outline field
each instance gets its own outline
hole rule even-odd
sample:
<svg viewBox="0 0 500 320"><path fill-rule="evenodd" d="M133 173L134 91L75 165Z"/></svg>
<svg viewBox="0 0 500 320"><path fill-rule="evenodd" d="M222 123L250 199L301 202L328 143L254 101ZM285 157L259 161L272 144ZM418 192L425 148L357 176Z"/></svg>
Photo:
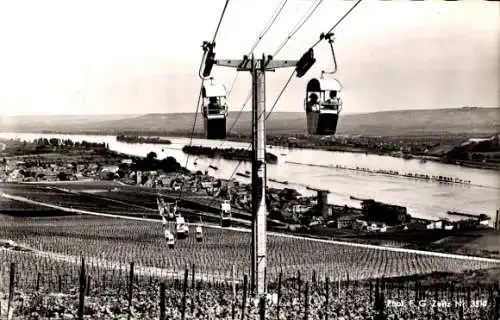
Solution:
<svg viewBox="0 0 500 320"><path fill-rule="evenodd" d="M57 218L42 218L38 213L43 207L1 197L2 210L10 212L19 206L18 218L7 220L2 227L3 238L15 241L41 251L46 251L73 257L83 256L103 259L112 263L123 263L134 261L139 266L158 268L171 271L180 270L186 265L197 264L206 268L209 273L227 272L234 265L241 274L249 272L251 237L247 230L231 230L207 226L204 231L204 241L200 244L192 237L178 242L175 249L169 250L162 236L162 227L156 211L156 193L112 183L87 182L80 184L72 183L45 185L25 184L2 184L1 191L9 195L72 209L84 210L89 212L136 217L142 221L108 218L97 216L64 216ZM367 246L349 246L330 241L307 239L290 235L278 235L270 232L268 238L268 273L274 277L280 272L289 275L301 270L312 274L313 270L322 275L342 277L348 272L351 279L361 279L384 276L389 277L431 273L436 271L459 272L469 269L480 269L492 266L490 262L451 259L437 255L423 255L403 250L388 250Z"/></svg>
<svg viewBox="0 0 500 320"><path fill-rule="evenodd" d="M16 263L16 279L15 289L24 301L16 309L18 315L30 314L34 311L45 316L53 316L58 313L76 314L80 263L80 258L85 257L87 278L85 286L86 294L86 315L109 319L127 313L128 277L129 262L134 262L134 318L155 317L158 313L158 281L167 283L167 304L171 315L178 318L182 309L182 281L185 267L189 268L189 299L187 303L188 319L209 319L212 312L230 320L232 290L230 284L233 265L238 286L236 304L239 316L243 295L242 282L244 274L249 275L250 233L216 228L204 228L204 239L200 244L191 237L179 241L174 249L169 249L164 241L160 223L85 216L64 217L19 217L6 220L0 228L3 238L13 240L18 247L14 250L0 247L0 288L7 288L10 262ZM427 281L418 279L408 280L407 275L419 276L436 272L475 274L489 270L498 264L396 252L386 250L345 246L331 243L276 236L268 236L269 257L267 278L270 292L276 292L280 274L283 280L281 292L281 313L293 313L302 316L307 312L311 319L322 319L322 306L325 302L325 280L329 283L328 293L332 299L337 296L329 314L333 316L341 311L346 302L356 305L364 304L370 306L365 312L372 315L377 311L373 308L374 290L368 282L352 282L358 280L404 276L387 284L386 298L417 299L413 283ZM487 301L487 283L481 284L476 277L470 277L470 282L459 282L455 294L466 301L466 295L472 291L473 301ZM433 299L435 292L443 298L448 294L440 281L439 290L427 288L428 299ZM488 309L486 305L482 309L470 307L466 312L472 315ZM259 310L249 301L245 313L252 314ZM388 307L386 312L403 312L396 307ZM276 313L276 306L270 305L268 312ZM303 300L311 301L306 311ZM484 314L478 313L475 319L484 319ZM220 310L209 309L216 304Z"/></svg>
<svg viewBox="0 0 500 320"><path fill-rule="evenodd" d="M493 134L499 131L500 108L450 108L448 109L418 110L404 110L359 114L346 114L339 119L338 134L382 136L411 136L469 134L476 135ZM44 130L55 131L62 131L70 133L87 132L116 134L118 132L149 132L159 134L178 133L189 134L194 118L192 113L179 113L177 114L152 114L109 118L104 117L100 120L96 118L77 118L64 121L60 118L53 119L49 116L39 119L34 119L27 117L0 118L4 131L31 132L39 132ZM276 112L269 118L267 126L268 133L279 135L301 134L305 133L305 115L301 112ZM235 134L250 134L251 117L249 112L244 112L231 132ZM238 112L230 112L227 121L227 128L231 127L238 116ZM196 132L203 133L203 121L197 121Z"/></svg>
<svg viewBox="0 0 500 320"><path fill-rule="evenodd" d="M12 303L19 320L34 313L42 317L53 317L65 314L67 318L75 318L78 308L78 285L80 277L81 257L85 258L86 276L85 281L85 318L113 319L128 314L127 298L133 292L131 315L136 319L157 317L159 312L159 282L166 283L166 315L178 319L183 309L189 319L231 319L233 311L239 318L242 312L251 315L260 311L242 286L244 277L249 274L251 235L247 230L206 225L203 230L203 242L196 242L191 225L189 238L177 241L175 248L169 248L163 238L161 222L153 219L131 220L84 215L45 216L43 207L1 197L0 208L9 208L10 215L0 215L0 305L5 310L5 296L9 283L10 264L15 263L15 296ZM280 303L272 303L267 306L269 314L291 314L297 317L308 314L309 319L322 319L326 311L333 318L347 312L369 318L378 312L374 304L376 297L374 286L370 279L387 278L386 298L413 299L449 298L449 293L442 284L456 282L455 297L468 301L468 307L460 311L474 319L484 319L492 303L474 308L475 301L489 301L488 285L500 280L499 263L491 261L421 254L411 251L360 245L348 245L332 241L317 240L272 233L268 235L268 268L266 274L269 291L280 297ZM132 215L139 219L145 216L155 216L154 203L146 205L150 198L140 201L143 195L131 188L127 194L136 206L128 206L123 195L109 201L105 199L119 193L115 184L98 184L90 182L82 184L54 184L49 188L45 186L5 184L1 186L2 192L27 198L95 212ZM386 306L387 314L442 314L448 319L460 312L458 308L442 310L421 308L404 310L395 306ZM182 280L187 266L189 275L187 299L183 299ZM428 296L423 298L415 287L416 283L432 285L426 289ZM237 285L235 298L231 287L232 268ZM75 190L106 196L97 198L78 194ZM134 261L134 278L130 281L128 265ZM332 299L330 310L325 308L326 299ZM11 211L17 207L21 210L16 215ZM430 278L437 279L435 283L430 283ZM362 312L358 306L365 306Z"/></svg>

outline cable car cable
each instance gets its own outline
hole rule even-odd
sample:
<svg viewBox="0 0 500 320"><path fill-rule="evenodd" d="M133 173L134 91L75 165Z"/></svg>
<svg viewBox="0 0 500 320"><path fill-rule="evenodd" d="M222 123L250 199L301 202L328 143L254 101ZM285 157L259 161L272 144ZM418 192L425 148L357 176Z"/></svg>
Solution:
<svg viewBox="0 0 500 320"><path fill-rule="evenodd" d="M292 30L293 30L282 43L274 52L273 56L276 56L284 47L288 42L302 27L309 19L323 1L324 0L319 0L316 5L312 4L297 23ZM239 120L244 109L249 101L251 97L251 89L237 116L228 133L229 134ZM237 72L232 84L230 91L231 92L235 82L239 73ZM256 43L258 43L267 31L264 31ZM285 0L278 13L279 16L279 13L286 3ZM252 49L250 54L253 53ZM256 45L254 45L253 50ZM290 82L291 80L287 81Z"/></svg>
<svg viewBox="0 0 500 320"><path fill-rule="evenodd" d="M283 0L276 8L270 18L252 46L249 51L248 56L251 56L257 46L272 26L277 19L286 4L288 0ZM230 95L240 72L236 72L235 78L233 80L228 95Z"/></svg>
<svg viewBox="0 0 500 320"><path fill-rule="evenodd" d="M309 19L323 1L324 0L319 0L313 8L314 3L309 8L292 30L293 30L280 45L276 50L273 56L276 56L284 47L288 42L303 26ZM294 69L289 78L280 92L277 98L274 102L269 112L266 116L265 121L269 118L281 97L294 76L296 71ZM251 97L251 89L249 94L237 116L235 120L229 131L229 134L232 129L236 124L240 117L243 111ZM228 180L230 181L235 175L243 160L240 160L233 171ZM253 143L249 143L249 145L246 150L247 151L251 149ZM212 199L216 201L216 196ZM258 117L260 118L263 114Z"/></svg>
<svg viewBox="0 0 500 320"><path fill-rule="evenodd" d="M302 27L309 19L323 1L324 0L319 0L319 1L314 8L310 11L312 7L313 7L314 3L312 3L308 10L298 22L289 34L275 51L273 55L274 56L276 56L288 42ZM305 19L302 21L300 20ZM308 13L309 10L310 12Z"/></svg>
<svg viewBox="0 0 500 320"><path fill-rule="evenodd" d="M312 49L316 46L323 40L325 39L324 36L330 34L346 17L360 4L362 0L358 0L336 23L332 26L328 32L324 33L321 34L320 39L315 42L310 48Z"/></svg>
<svg viewBox="0 0 500 320"><path fill-rule="evenodd" d="M190 137L189 147L190 145L191 147L194 134L198 114L202 95L203 85L204 79L202 79L200 88L199 93L197 105L196 107L194 120ZM224 16L229 2L229 0L226 0L225 4L222 11L219 21L212 40L212 45L214 45L219 30ZM207 56L207 51L205 50L201 60L200 71L202 68L204 63ZM190 154L188 153L186 158L185 167L187 169ZM179 200L182 200L182 195L183 187L181 187L179 191ZM176 178L179 176L177 174Z"/></svg>
<svg viewBox="0 0 500 320"><path fill-rule="evenodd" d="M226 0L224 7L222 12L216 29L213 38L212 43L214 43L216 39L219 29L221 24L227 7L229 2L229 0Z"/></svg>
<svg viewBox="0 0 500 320"><path fill-rule="evenodd" d="M294 76L296 72L295 69L294 69L289 78L282 89L277 97L274 102L270 110L267 115L266 114L265 120L267 120L273 111L277 104L287 87L290 83Z"/></svg>
<svg viewBox="0 0 500 320"><path fill-rule="evenodd" d="M257 46L263 38L273 25L281 13L288 0L284 0L274 9L273 13L263 29L250 49L248 56L252 54ZM248 95L238 113L229 130L228 131L227 135L229 135L241 117L242 113L251 97L251 89ZM239 72L237 72L233 80L227 95L228 96L230 95L234 87L236 81L239 75ZM223 141L219 147L219 148L223 146L225 141ZM208 166L213 165L213 161Z"/></svg>
<svg viewBox="0 0 500 320"><path fill-rule="evenodd" d="M257 46L263 38L265 35L270 29L280 14L286 4L288 0L283 0L276 8L273 13L270 19L267 23L264 28L261 32L249 51L248 57L249 56L254 52L254 51ZM230 95L232 91L239 74L239 72L236 72L235 78L233 80L230 89L228 93L228 97Z"/></svg>
<svg viewBox="0 0 500 320"><path fill-rule="evenodd" d="M252 52L253 53L255 49L265 35L270 29L280 14L286 4L288 0L283 0L281 4L279 4L277 8L276 8L270 21L261 33L254 44L249 51L251 52L247 55L250 56Z"/></svg>
<svg viewBox="0 0 500 320"><path fill-rule="evenodd" d="M267 115L265 119L267 120L272 113L273 110L289 84L296 73L296 68L294 70L285 84L280 93L273 104L270 111ZM329 30L327 34L331 33L353 10L362 0L359 0L354 6L349 9L333 27ZM299 26L283 43L286 44L291 38L305 23L310 17L315 10L319 5L318 3L315 8ZM240 160L233 171L229 179L229 182L233 177L237 171L243 160ZM320 41L324 39L324 34L322 34L319 41L313 45L310 49L311 51ZM280 45L276 51L274 55L276 55L284 46L284 45ZM251 143L247 149L248 150L251 148L252 144ZM216 196L214 196L212 200L216 200ZM246 103L245 103L240 113L241 113ZM263 115L261 114L259 118ZM318 2L321 3L322 1Z"/></svg>
<svg viewBox="0 0 500 320"><path fill-rule="evenodd" d="M361 3L362 0L358 0L344 15L340 18L326 34L324 33L321 34L320 39L314 45L310 47L309 51L311 51L315 46L321 42L321 40L329 38L328 36L343 20L355 9L357 5ZM281 91L274 103L269 113L267 114L266 119L267 120L271 114L274 108L281 97L286 88L289 84L291 81L291 79L295 73L296 73L297 69L295 69Z"/></svg>

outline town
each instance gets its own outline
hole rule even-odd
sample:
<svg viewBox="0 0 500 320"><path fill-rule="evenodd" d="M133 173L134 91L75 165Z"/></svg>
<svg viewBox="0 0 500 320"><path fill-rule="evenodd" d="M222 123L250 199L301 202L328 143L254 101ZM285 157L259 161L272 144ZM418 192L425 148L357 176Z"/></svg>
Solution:
<svg viewBox="0 0 500 320"><path fill-rule="evenodd" d="M252 202L251 185L241 183L233 179L229 181L212 177L205 171L191 172L183 167L172 156L159 160L155 152L150 152L145 158L132 157L109 150L105 143L74 142L69 140L39 138L33 141L4 140L0 157L2 164L0 172L0 181L7 182L93 181L108 181L115 180L121 183L161 191L174 200L178 192L189 192L197 200L183 201L188 208L198 201L195 207L204 202L203 198L211 197L213 201L204 204L203 209L217 213L222 200L229 199L234 209L247 213L246 218L250 215ZM489 227L490 219L486 214L470 215L463 219L450 221L449 219L429 220L412 217L405 207L378 202L373 199L354 199L360 201L360 207L356 208L340 204L329 204L327 200L328 190L317 190L317 196L302 196L297 190L290 188L279 189L267 187L266 199L269 210L268 218L283 223L291 230L301 230L310 234L327 234L331 236L345 236L349 235L359 237L363 234L402 232L411 232L424 230L465 231L485 229ZM500 229L498 211L492 228Z"/></svg>

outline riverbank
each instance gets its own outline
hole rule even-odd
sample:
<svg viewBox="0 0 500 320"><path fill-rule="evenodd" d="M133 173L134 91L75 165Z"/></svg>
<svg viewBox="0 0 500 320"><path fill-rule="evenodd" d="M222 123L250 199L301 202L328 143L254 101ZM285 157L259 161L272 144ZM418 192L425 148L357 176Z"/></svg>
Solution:
<svg viewBox="0 0 500 320"><path fill-rule="evenodd" d="M267 144L274 147L280 147L294 149L303 149L320 150L336 152L358 153L393 157L407 159L419 159L423 161L430 161L485 170L500 171L500 162L491 162L487 160L465 160L448 156L444 153L434 154L433 150L441 148L451 150L475 135L471 134L449 135L383 136L344 136L324 137L300 135L288 135L268 134L267 139ZM105 131L71 130L60 131L52 130L39 130L43 134L106 135L136 136L145 139L161 139L161 137L189 137L191 133L185 132L133 131L121 131L109 132ZM251 143L251 137L246 135L230 135L226 139L226 141ZM204 134L195 132L193 138L204 138ZM149 140L147 143L156 143Z"/></svg>
<svg viewBox="0 0 500 320"><path fill-rule="evenodd" d="M171 141L167 139L163 139L158 137L149 137L135 136L117 135L116 138L117 141L128 143L140 143L161 144L165 144L170 145Z"/></svg>
<svg viewBox="0 0 500 320"><path fill-rule="evenodd" d="M183 152L190 155L201 155L206 156L211 158L220 157L227 160L246 161L252 161L252 154L250 150L246 150L241 148L221 148L197 146L191 146L187 145L182 148ZM278 160L278 157L272 153L266 152L265 157L266 163L271 164L276 164Z"/></svg>
<svg viewBox="0 0 500 320"><path fill-rule="evenodd" d="M319 165L311 163L305 163L289 161L285 161L288 163L298 165L313 166L327 168L347 170L359 172L363 172L370 173L387 175L422 180L438 182L443 183L450 183L466 185L470 185L472 181L462 179L455 177L437 176L419 173L403 173L398 171L392 170L373 170L368 168L358 167L349 167L341 165Z"/></svg>
<svg viewBox="0 0 500 320"><path fill-rule="evenodd" d="M418 217L438 220L448 210L476 213L493 213L498 209L497 198L499 173L441 164L437 162L422 163L417 160L408 160L383 156L300 149L283 149L274 147L267 150L280 156L279 165L269 165L266 169L270 187L283 188L283 184L272 182L269 178L281 181L288 181L288 186L296 189L304 195L316 195L313 191L306 189L307 185L332 191L327 195L329 203L341 203L358 208L359 203L350 199L350 195L365 198L375 198L381 201L407 207L412 214ZM109 144L110 149L127 155L133 161L138 157L145 157L153 150L157 155L157 159L173 157L190 170L204 172L208 169L208 174L218 179L227 179L232 176L238 181L249 182L235 175L235 172L251 171L251 163L212 158L189 156L181 150L183 146L189 144L190 138L171 138L172 147L152 144L129 144L116 141L116 136L58 135L45 134L46 138L71 139L78 141L89 141ZM285 163L285 161L310 162L322 165L338 164L353 167L357 166L371 169L396 170L403 172L420 172L432 175L458 177L480 183L488 188L467 186L467 192L464 192L464 187L450 184L413 182L406 179L388 178L381 175L359 174L350 171L326 170L321 168L298 166ZM249 144L214 140L192 139L193 145L200 145L208 147L247 148ZM40 138L39 134L12 134L1 134L7 139L18 139L32 141ZM217 169L213 169L209 166L214 165ZM129 178L135 180L134 176Z"/></svg>

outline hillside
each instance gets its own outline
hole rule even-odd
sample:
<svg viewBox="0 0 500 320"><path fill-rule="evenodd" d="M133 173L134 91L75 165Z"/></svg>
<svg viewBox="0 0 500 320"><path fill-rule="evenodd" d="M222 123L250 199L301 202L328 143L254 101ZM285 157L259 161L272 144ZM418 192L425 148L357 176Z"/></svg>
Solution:
<svg viewBox="0 0 500 320"><path fill-rule="evenodd" d="M137 117L139 115L127 114L120 115L31 115L9 116L0 116L0 131L25 131L56 130L53 128L57 128L61 130L66 130L74 128L78 128L88 126L95 123L103 121L114 121Z"/></svg>
<svg viewBox="0 0 500 320"><path fill-rule="evenodd" d="M338 134L380 136L405 136L455 134L492 134L500 131L500 108L453 108L451 109L417 110L407 110L345 115L340 118L338 128ZM40 131L44 130L76 132L80 131L108 133L127 132L148 133L187 133L191 131L195 114L189 113L175 114L157 114L117 116L113 119L97 116L92 116L85 119L55 117L51 122L49 118L41 119L22 119L16 123L12 117L8 122L4 121L4 117L0 117L1 131ZM300 134L305 132L305 113L277 112L270 117L267 125L268 133L273 134ZM250 132L251 114L247 112L241 115L239 120L230 133L236 134L246 134ZM230 112L228 118L227 125L228 131L237 116L238 112ZM203 118L198 114L196 132L203 133Z"/></svg>

